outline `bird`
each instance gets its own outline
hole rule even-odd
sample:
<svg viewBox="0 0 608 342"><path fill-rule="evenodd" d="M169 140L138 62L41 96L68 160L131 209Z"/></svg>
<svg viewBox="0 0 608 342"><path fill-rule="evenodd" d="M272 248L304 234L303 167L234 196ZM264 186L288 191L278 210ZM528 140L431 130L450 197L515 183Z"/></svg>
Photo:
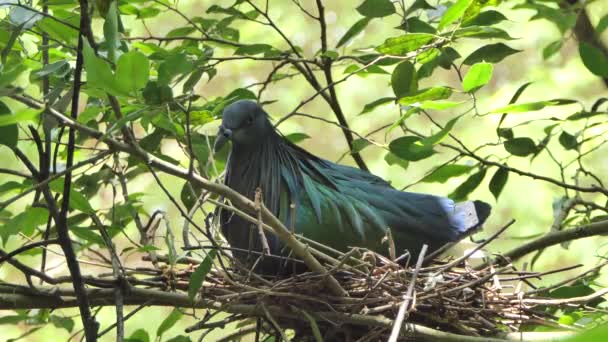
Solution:
<svg viewBox="0 0 608 342"><path fill-rule="evenodd" d="M231 145L226 167L224 184L253 201L257 188L261 190L263 204L288 227L293 227L295 233L345 253L353 247L362 247L384 255L389 253L385 237L390 232L397 254L408 252L416 257L425 243L429 252L433 251L450 242L458 241L478 230L491 213L491 205L478 200L456 203L449 198L427 194L400 191L383 179L366 171L326 160L316 156L286 139L270 121L270 117L259 104L251 100L239 100L225 106L213 149L218 152L230 141ZM248 267L255 265L257 273L284 273L278 269L296 269L296 267L284 267L289 251L274 234L266 234L270 255L279 257L255 257L252 252L262 253L262 242L257 231L249 220L223 210L220 214L220 224L222 233L233 250L233 256ZM303 272L307 268L298 266L298 272Z"/></svg>

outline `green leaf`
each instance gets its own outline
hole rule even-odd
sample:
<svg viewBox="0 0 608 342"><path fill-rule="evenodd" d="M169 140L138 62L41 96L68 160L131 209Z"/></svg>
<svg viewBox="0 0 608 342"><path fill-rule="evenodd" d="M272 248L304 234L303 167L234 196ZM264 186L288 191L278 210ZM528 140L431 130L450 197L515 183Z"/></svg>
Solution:
<svg viewBox="0 0 608 342"><path fill-rule="evenodd" d="M436 33L435 27L422 20L417 17L411 17L406 20L402 26L407 32L416 33L428 33L432 34Z"/></svg>
<svg viewBox="0 0 608 342"><path fill-rule="evenodd" d="M404 106L413 105L424 101L428 101L445 99L450 97L452 93L452 88L441 86L436 87L428 88L417 91L414 95L401 97L398 102Z"/></svg>
<svg viewBox="0 0 608 342"><path fill-rule="evenodd" d="M96 244L103 248L107 245L101 235L88 227L84 227L72 226L69 231L79 238L84 240L91 244Z"/></svg>
<svg viewBox="0 0 608 342"><path fill-rule="evenodd" d="M46 209L37 207L28 207L16 216L13 217L0 228L0 236L2 239L4 245L10 236L18 234L20 232L27 236L31 236L34 232L36 227L46 223L48 218L48 212Z"/></svg>
<svg viewBox="0 0 608 342"><path fill-rule="evenodd" d="M453 33L453 38L467 38L490 39L495 39L493 38L508 40L514 40L506 31L495 27L485 26L471 26L458 29Z"/></svg>
<svg viewBox="0 0 608 342"><path fill-rule="evenodd" d="M380 98L372 102L365 105L362 111L359 115L365 114L370 112L374 110L374 109L378 107L395 101L397 99L393 97L383 97L385 98Z"/></svg>
<svg viewBox="0 0 608 342"><path fill-rule="evenodd" d="M476 63L481 62L497 63L501 61L505 58L522 50L513 49L503 43L496 43L483 46L479 48L464 59L463 64L472 65Z"/></svg>
<svg viewBox="0 0 608 342"><path fill-rule="evenodd" d="M440 30L449 25L462 18L464 14L467 9L471 4L474 0L458 0L455 4L448 8L448 9L444 14L439 23L438 28Z"/></svg>
<svg viewBox="0 0 608 342"><path fill-rule="evenodd" d="M183 314L176 308L174 308L170 314L162 321L158 328L156 333L157 337L160 337L166 332L170 329L182 318Z"/></svg>
<svg viewBox="0 0 608 342"><path fill-rule="evenodd" d="M427 3L426 0L415 0L413 4L408 8L404 15L406 17L413 12L417 10L423 9L432 10L436 9L436 8Z"/></svg>
<svg viewBox="0 0 608 342"><path fill-rule="evenodd" d="M395 55L404 55L410 52L414 51L428 43L434 38L434 35L426 33L407 33L407 34L397 37L390 38L386 39L384 43L376 48L377 51L384 54Z"/></svg>
<svg viewBox="0 0 608 342"><path fill-rule="evenodd" d="M157 105L169 102L173 100L173 95L172 88L167 85L160 85L155 81L149 81L146 85L142 93L144 98L145 104L152 105Z"/></svg>
<svg viewBox="0 0 608 342"><path fill-rule="evenodd" d="M608 324L603 324L595 328L585 331L579 332L572 337L564 340L564 342L595 342L604 340L608 334Z"/></svg>
<svg viewBox="0 0 608 342"><path fill-rule="evenodd" d="M106 40L108 54L107 57L111 62L115 62L116 58L116 51L120 44L120 38L118 30L118 26L119 14L117 8L117 1L111 1L106 15L103 27L105 42Z"/></svg>
<svg viewBox="0 0 608 342"><path fill-rule="evenodd" d="M161 85L168 85L172 82L173 78L179 75L187 73L192 71L194 67L193 63L187 58L186 54L180 53L172 54L165 59L160 65L158 69L158 83Z"/></svg>
<svg viewBox="0 0 608 342"><path fill-rule="evenodd" d="M216 250L211 250L205 258L191 275L190 278L188 290L188 295L191 301L194 301L196 295L199 291L202 286L204 279L211 269L216 255Z"/></svg>
<svg viewBox="0 0 608 342"><path fill-rule="evenodd" d="M395 9L393 4L391 0L364 0L364 2L355 9L362 15L366 17L375 18L384 17L395 13Z"/></svg>
<svg viewBox="0 0 608 342"><path fill-rule="evenodd" d="M475 26L491 26L503 21L508 20L502 13L494 10L489 10L480 13L472 19L468 20L462 24L462 27Z"/></svg>
<svg viewBox="0 0 608 342"><path fill-rule="evenodd" d="M38 118L41 112L40 110L28 109L19 112L13 115L0 115L0 127L9 126L26 121L32 121Z"/></svg>
<svg viewBox="0 0 608 342"><path fill-rule="evenodd" d="M418 89L418 85L416 73L416 69L412 63L408 61L404 61L396 66L392 74L391 79L391 85L393 89L394 93L397 98L400 98L409 94L415 93Z"/></svg>
<svg viewBox="0 0 608 342"><path fill-rule="evenodd" d="M507 182L509 174L509 172L506 168L499 167L491 179L489 185L489 190L491 192L497 201Z"/></svg>
<svg viewBox="0 0 608 342"><path fill-rule="evenodd" d="M549 44L544 48L542 53L543 57L545 60L549 58L555 54L561 49L563 45L563 39L559 39Z"/></svg>
<svg viewBox="0 0 608 342"><path fill-rule="evenodd" d="M49 320L55 327L64 329L71 333L73 330L75 323L73 319L69 317L65 317L54 315L49 316Z"/></svg>
<svg viewBox="0 0 608 342"><path fill-rule="evenodd" d="M354 64L353 64L349 66L344 70L344 74L354 73L358 76L363 77L365 77L371 74L390 74L378 65L371 65L367 67L363 68L361 66Z"/></svg>
<svg viewBox="0 0 608 342"><path fill-rule="evenodd" d="M583 63L589 71L598 76L604 77L608 77L608 57L601 50L594 46L590 44L582 41L579 45L579 53Z"/></svg>
<svg viewBox="0 0 608 342"><path fill-rule="evenodd" d="M542 109L548 106L555 106L568 105L573 104L578 102L571 100L555 99L557 100L541 101L533 102L518 104L513 104L491 111L492 114L499 113L517 113L537 111Z"/></svg>
<svg viewBox="0 0 608 342"><path fill-rule="evenodd" d="M87 74L87 85L94 88L99 88L113 95L122 95L121 90L117 89L115 79L110 66L106 61L96 56L94 51L86 40L84 40L83 45L84 66Z"/></svg>
<svg viewBox="0 0 608 342"><path fill-rule="evenodd" d="M493 70L493 65L490 63L481 62L473 65L471 67L465 76L462 83L463 89L466 92L475 92L489 82L492 76Z"/></svg>
<svg viewBox="0 0 608 342"><path fill-rule="evenodd" d="M438 132L428 137L421 140L421 143L426 146L430 146L435 145L442 141L449 133L453 128L456 123L461 116L459 116L452 119Z"/></svg>
<svg viewBox="0 0 608 342"><path fill-rule="evenodd" d="M363 31L367 26L372 19L371 17L364 17L356 22L354 25L349 28L345 34L341 37L336 46L337 49L347 43Z"/></svg>
<svg viewBox="0 0 608 342"><path fill-rule="evenodd" d="M24 64L18 64L9 69L6 65L3 69L0 69L0 88L3 88L12 84L22 73L28 69Z"/></svg>
<svg viewBox="0 0 608 342"><path fill-rule="evenodd" d="M600 19L596 27L596 33L598 36L604 32L608 27L608 14L605 15Z"/></svg>
<svg viewBox="0 0 608 342"><path fill-rule="evenodd" d="M487 169L483 169L478 172L470 176L459 186L451 193L448 197L456 202L458 202L466 200L469 194L473 192L482 182L486 174Z"/></svg>
<svg viewBox="0 0 608 342"><path fill-rule="evenodd" d="M576 136L572 135L565 131L564 131L560 134L559 139L559 141L562 146L567 150L576 150L578 144Z"/></svg>
<svg viewBox="0 0 608 342"><path fill-rule="evenodd" d="M188 78L184 83L182 91L186 93L193 90L196 85L200 80L205 71L206 70L202 68L198 68L192 72Z"/></svg>
<svg viewBox="0 0 608 342"><path fill-rule="evenodd" d="M508 140L504 142L504 149L511 154L516 156L525 157L535 153L539 150L535 143L531 138L525 137L519 137L521 138L516 138Z"/></svg>
<svg viewBox="0 0 608 342"><path fill-rule="evenodd" d="M131 51L121 55L118 61L116 72L116 78L117 86L121 88L126 93L133 93L145 87L149 78L149 62L147 57L143 54L137 51Z"/></svg>
<svg viewBox="0 0 608 342"><path fill-rule="evenodd" d="M416 106L423 109L440 110L449 109L460 105L464 103L463 101L459 102L449 101L423 101Z"/></svg>
<svg viewBox="0 0 608 342"><path fill-rule="evenodd" d="M145 329L139 329L134 332L127 338L126 337L125 342L150 342L150 338L149 335Z"/></svg>
<svg viewBox="0 0 608 342"><path fill-rule="evenodd" d="M390 151L385 155L384 159L387 164L392 166L393 165L397 165L403 168L404 170L408 168L409 164L409 161L400 158L396 155Z"/></svg>
<svg viewBox="0 0 608 342"><path fill-rule="evenodd" d="M371 145L371 143L366 139L359 138L354 140L353 139L351 154L358 153L364 149L365 148Z"/></svg>
<svg viewBox="0 0 608 342"><path fill-rule="evenodd" d="M16 148L18 141L18 134L19 132L17 124L8 125L0 126L0 145L4 145L11 149ZM12 117L13 115L9 108L4 102L0 101L0 120L5 117Z"/></svg>
<svg viewBox="0 0 608 342"><path fill-rule="evenodd" d="M195 29L197 28L190 26L184 26L186 27L182 27L176 28L168 32L165 37L170 38L183 37L187 36L197 30Z"/></svg>
<svg viewBox="0 0 608 342"><path fill-rule="evenodd" d="M178 336L173 337L170 339L166 340L166 342L192 342L191 338L187 336L182 335L178 335Z"/></svg>
<svg viewBox="0 0 608 342"><path fill-rule="evenodd" d="M440 56L441 52L440 50L436 48L432 48L425 51L421 53L416 57L416 61L421 64L425 64L430 63L434 61Z"/></svg>
<svg viewBox="0 0 608 342"><path fill-rule="evenodd" d="M66 60L62 60L49 64L37 70L30 72L30 80L38 80L43 77L58 74L55 76L60 77L65 76L70 69L69 62Z"/></svg>
<svg viewBox="0 0 608 342"><path fill-rule="evenodd" d="M69 197L69 205L72 209L80 211L84 213L91 214L96 213L89 202L83 194L72 187L71 186ZM49 186L52 191L63 194L64 189L64 178L59 178L49 183Z"/></svg>
<svg viewBox="0 0 608 342"><path fill-rule="evenodd" d="M420 137L410 136L406 136L393 140L389 145L389 150L398 157L405 160L412 161L416 161L424 159L429 157L435 153L432 146L424 145L421 142L422 139Z"/></svg>
<svg viewBox="0 0 608 342"><path fill-rule="evenodd" d="M272 46L267 44L251 44L249 45L243 45L237 48L234 53L236 55L256 55L265 53L274 49L273 48Z"/></svg>
<svg viewBox="0 0 608 342"><path fill-rule="evenodd" d="M78 38L78 31L55 20L52 18L48 17L43 19L36 22L36 26L42 31L48 34L50 38L56 39L65 44L69 46L76 46ZM73 19L77 20L69 20L67 21L73 23L75 22L75 26L78 27L79 15L73 15Z"/></svg>
<svg viewBox="0 0 608 342"><path fill-rule="evenodd" d="M438 183L445 183L448 179L466 174L472 170L474 166L455 164L451 164L447 165L443 165L432 172L421 180L422 182L431 183L437 182Z"/></svg>
<svg viewBox="0 0 608 342"><path fill-rule="evenodd" d="M287 135L286 134L285 138L295 144L296 144L304 140L311 138L310 136L304 133L292 133Z"/></svg>

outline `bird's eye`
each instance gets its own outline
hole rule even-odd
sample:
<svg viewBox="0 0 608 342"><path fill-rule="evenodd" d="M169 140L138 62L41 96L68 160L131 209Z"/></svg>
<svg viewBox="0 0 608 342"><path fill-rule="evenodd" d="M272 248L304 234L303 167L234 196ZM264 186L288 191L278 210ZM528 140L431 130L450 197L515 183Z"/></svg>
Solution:
<svg viewBox="0 0 608 342"><path fill-rule="evenodd" d="M246 121L247 126L248 125L251 125L253 122L253 117L251 116L249 116Z"/></svg>

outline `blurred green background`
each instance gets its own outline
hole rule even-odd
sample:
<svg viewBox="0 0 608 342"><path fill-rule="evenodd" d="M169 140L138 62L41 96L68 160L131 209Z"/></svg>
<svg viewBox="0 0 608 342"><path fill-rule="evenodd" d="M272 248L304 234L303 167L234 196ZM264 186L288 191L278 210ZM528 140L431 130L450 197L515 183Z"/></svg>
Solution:
<svg viewBox="0 0 608 342"><path fill-rule="evenodd" d="M523 51L495 65L492 82L476 94L481 114L506 105L517 88L527 82L534 82L521 98L521 102L559 98L574 98L589 106L597 99L608 94L606 87L598 77L590 73L581 62L574 37L567 37L562 49L548 60L543 60L542 48L563 36L555 25L545 20L529 21L534 11L510 9L517 1L506 1L499 9L510 19L500 25L515 38L509 45ZM563 195L559 188L530 178L512 175L497 204L487 188L490 177L469 197L486 201L494 206L493 213L483 230L476 238L486 237L513 218L518 221L487 249L495 252L505 252L522 243L527 238L548 232L553 218L552 204ZM397 119L399 112L395 106L382 106L370 113L358 116L364 105L378 98L392 95L388 77L371 75L365 77L353 77L338 86L338 95L352 129L364 135ZM207 99L225 95L235 89L263 81L272 68L272 62L241 60L220 64L217 76L209 82L202 80L196 88L196 93ZM334 161L339 159L348 149L340 128L315 120L297 117L281 125L280 130L285 134L296 132L306 133L313 138L302 141L301 146L319 156ZM291 1L270 1L270 15L293 42L303 48L305 56L312 56L320 47L318 26L313 20L301 14ZM372 145L361 152L373 173L390 181L398 188L414 183L433 167L452 158L452 152L444 149L436 157L410 164L406 171L398 166L389 166L384 160L385 151ZM606 238L591 238L574 241L567 249L557 246L548 248L534 268L545 270L581 263L590 268L598 262L597 256L606 254ZM315 92L300 76L268 86L262 100L275 101L264 108L277 120ZM471 147L495 141L495 128L500 117L494 115L460 120L453 133ZM333 46L360 16L354 9L357 2L345 1L326 1L329 46ZM161 36L186 22L176 14L165 10L157 17L145 21L145 26L131 16L123 16L122 20L131 36ZM143 192L144 207L150 212L159 209L166 211L175 226L180 226L183 219L151 178L139 177L130 192ZM393 16L371 22L363 34L341 49L364 48L378 45L388 37L398 35L399 17ZM265 43L284 48L286 43L271 29L252 22L239 21L232 26L240 28L242 43ZM126 337L138 329L146 329L152 337L158 326L171 309L146 308L126 322ZM511 166L559 179L559 171L545 153L531 162L527 159L510 159ZM510 126L534 118L564 117L573 113L572 106L548 108L532 115L510 115L505 125ZM410 187L410 191L447 195L462 182L462 178L454 178L445 183L420 183ZM228 6L234 1L187 1L179 1L179 8L188 15L213 16L205 12L213 4ZM48 325L23 340L28 341L65 341L71 336L64 330ZM589 159L587 167L603 177L608 174L608 147L604 146ZM455 72L438 69L432 77L424 80L427 85L446 85L458 88L460 83ZM326 103L318 98L303 107L300 111L329 119L335 120ZM608 1L596 1L587 8L593 24L608 13ZM1 325L0 340L15 338L26 331L19 326ZM163 340L180 333L195 321L195 317L185 317L163 336ZM107 188L91 201L95 207L109 207L112 199L111 189ZM425 119L413 117L407 123L425 134L436 130ZM102 329L115 321L114 309L106 306L98 316ZM0 158L4 167L19 168L19 163L9 151L0 147ZM182 157L183 164L187 165L186 158L175 143L164 141L163 154ZM547 124L540 122L517 130L518 134L534 136ZM457 44L463 56L479 47L480 41L468 40ZM372 139L386 144L403 133L395 130L385 137L384 131L372 135ZM164 182L178 198L183 182L162 175ZM56 273L65 274L63 258L51 255L49 267L57 266ZM16 277L13 282L21 282L19 274L8 267L1 267L0 278ZM434 118L443 123L455 116L455 111L432 112ZM213 341L235 327L231 325L208 335L206 340ZM73 317L79 327L78 310L62 310L65 315ZM95 35L101 35L102 20L98 18L94 21ZM231 56L233 50L217 48L216 55ZM568 160L575 156L574 152L562 152L556 157ZM565 276L561 274L544 278L543 282L553 282ZM84 273L99 272L98 268L84 265ZM125 259L128 264L142 263L136 256ZM314 11L313 1L302 1L303 6ZM114 341L114 332L103 336L102 341ZM334 76L339 79L344 67L334 69ZM214 134L216 125L211 124L203 130ZM136 229L129 226L127 233L136 236ZM355 165L348 156L341 163ZM6 249L12 249L18 245L13 240ZM608 44L608 30L601 36ZM460 252L473 244L465 242ZM198 310L195 316L200 318L205 312Z"/></svg>

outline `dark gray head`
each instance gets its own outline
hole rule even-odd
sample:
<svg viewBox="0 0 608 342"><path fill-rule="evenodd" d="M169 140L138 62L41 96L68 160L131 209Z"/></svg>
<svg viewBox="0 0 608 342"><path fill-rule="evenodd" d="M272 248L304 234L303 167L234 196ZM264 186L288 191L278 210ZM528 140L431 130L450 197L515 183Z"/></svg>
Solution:
<svg viewBox="0 0 608 342"><path fill-rule="evenodd" d="M256 102L248 100L240 100L231 104L224 109L221 123L214 148L216 152L230 139L235 145L248 146L254 146L262 141L268 135L272 128L265 112Z"/></svg>

